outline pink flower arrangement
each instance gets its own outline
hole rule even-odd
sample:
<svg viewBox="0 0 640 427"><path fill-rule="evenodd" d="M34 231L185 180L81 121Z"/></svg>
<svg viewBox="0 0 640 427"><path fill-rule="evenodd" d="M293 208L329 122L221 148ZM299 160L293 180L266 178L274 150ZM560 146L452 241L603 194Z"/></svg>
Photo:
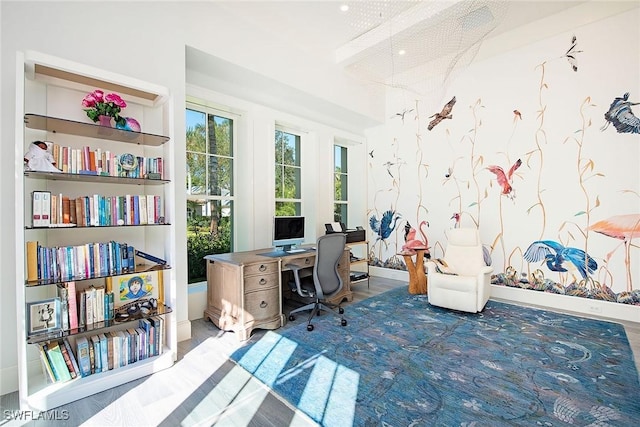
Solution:
<svg viewBox="0 0 640 427"><path fill-rule="evenodd" d="M127 106L126 102L116 93L110 93L105 95L103 91L97 89L86 95L82 101L82 104L87 115L92 121L97 122L99 121L99 116L106 116L113 117L116 123L122 125L126 124L126 119L119 114L123 108Z"/></svg>

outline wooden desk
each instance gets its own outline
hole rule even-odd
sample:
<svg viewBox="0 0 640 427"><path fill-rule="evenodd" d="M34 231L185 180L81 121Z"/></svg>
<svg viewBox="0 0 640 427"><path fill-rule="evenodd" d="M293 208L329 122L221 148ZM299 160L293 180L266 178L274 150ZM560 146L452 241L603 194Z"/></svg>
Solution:
<svg viewBox="0 0 640 427"><path fill-rule="evenodd" d="M230 330L236 332L238 340L244 341L249 338L253 329L276 329L284 325L286 317L283 312L283 275L288 269L284 266L290 263L302 265L314 266L316 252L310 251L279 256L266 256L261 254L272 253L274 249L262 249L252 251L210 255L206 256L207 264L207 307L204 313L205 319L209 319L222 330ZM353 296L350 288L349 269L349 248L347 247L339 264L339 271L344 283L342 291L331 302L338 303L346 299L351 302Z"/></svg>

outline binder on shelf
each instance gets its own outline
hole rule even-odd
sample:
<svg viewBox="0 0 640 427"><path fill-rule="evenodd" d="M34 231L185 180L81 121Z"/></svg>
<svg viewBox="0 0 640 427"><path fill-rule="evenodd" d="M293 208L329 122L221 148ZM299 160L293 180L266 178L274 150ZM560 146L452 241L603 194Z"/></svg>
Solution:
<svg viewBox="0 0 640 427"><path fill-rule="evenodd" d="M139 250L135 249L135 255L142 258L160 265L166 265L167 261Z"/></svg>
<svg viewBox="0 0 640 427"><path fill-rule="evenodd" d="M51 193L47 191L33 191L32 196L32 227L48 227L51 222Z"/></svg>

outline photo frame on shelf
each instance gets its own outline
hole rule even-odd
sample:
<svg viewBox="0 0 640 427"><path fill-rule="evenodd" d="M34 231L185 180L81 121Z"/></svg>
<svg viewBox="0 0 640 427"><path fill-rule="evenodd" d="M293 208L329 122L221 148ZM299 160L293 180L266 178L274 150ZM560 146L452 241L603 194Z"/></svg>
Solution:
<svg viewBox="0 0 640 427"><path fill-rule="evenodd" d="M61 329L61 306L59 297L36 301L27 303L27 325L28 335L35 335L45 333L49 333Z"/></svg>
<svg viewBox="0 0 640 427"><path fill-rule="evenodd" d="M107 292L114 292L114 309L142 298L155 298L160 304L164 304L163 271L148 271L111 277L107 278L106 283Z"/></svg>

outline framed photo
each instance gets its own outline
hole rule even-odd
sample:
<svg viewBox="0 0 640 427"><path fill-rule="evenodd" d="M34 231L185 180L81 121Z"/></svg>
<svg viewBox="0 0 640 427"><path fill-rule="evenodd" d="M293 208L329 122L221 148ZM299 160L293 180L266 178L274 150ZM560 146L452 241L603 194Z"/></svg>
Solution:
<svg viewBox="0 0 640 427"><path fill-rule="evenodd" d="M45 300L27 303L27 308L28 334L33 335L43 333L47 333L61 328L61 312L60 299L56 297Z"/></svg>
<svg viewBox="0 0 640 427"><path fill-rule="evenodd" d="M114 309L140 298L155 298L159 303L164 304L163 271L149 271L111 277L107 278L106 282L107 292L114 292Z"/></svg>

